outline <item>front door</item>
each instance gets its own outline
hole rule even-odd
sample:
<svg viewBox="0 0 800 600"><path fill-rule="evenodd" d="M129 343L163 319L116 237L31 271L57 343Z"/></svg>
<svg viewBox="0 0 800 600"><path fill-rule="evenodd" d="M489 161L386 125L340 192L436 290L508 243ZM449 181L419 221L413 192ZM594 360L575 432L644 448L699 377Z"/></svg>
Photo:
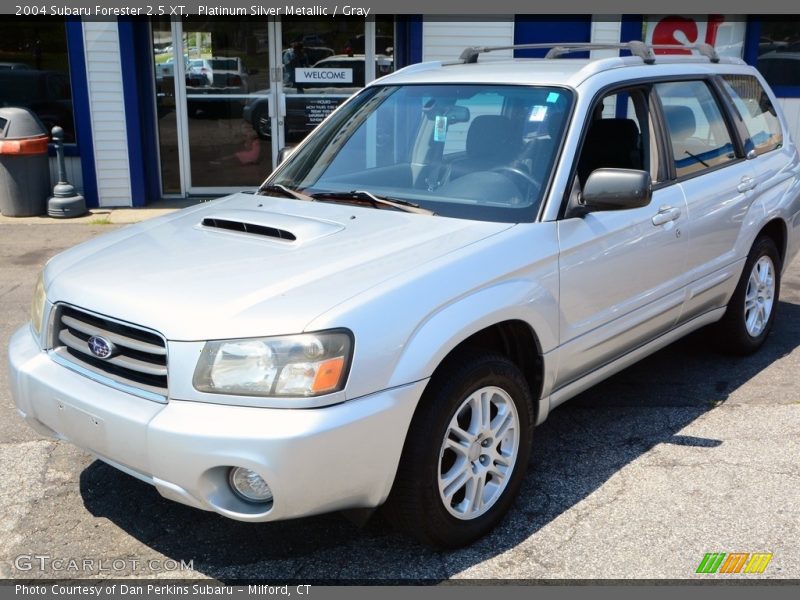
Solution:
<svg viewBox="0 0 800 600"><path fill-rule="evenodd" d="M682 187L670 182L660 150L661 146L650 110L652 93L648 87L609 94L595 108L579 158L577 173L578 185L584 185L592 171L598 168L619 168L644 170L650 173L655 186L651 202L642 208L592 212L583 216L559 220L558 227L560 250L560 352L556 388L562 387L665 332L676 324L683 302L688 244L685 230L688 219Z"/></svg>

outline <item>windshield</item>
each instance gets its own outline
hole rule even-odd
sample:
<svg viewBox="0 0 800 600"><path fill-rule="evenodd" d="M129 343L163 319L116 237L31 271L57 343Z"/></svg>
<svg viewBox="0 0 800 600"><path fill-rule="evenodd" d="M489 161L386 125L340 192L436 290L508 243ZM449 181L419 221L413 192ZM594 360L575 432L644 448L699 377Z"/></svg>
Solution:
<svg viewBox="0 0 800 600"><path fill-rule="evenodd" d="M306 194L341 193L363 190L382 197L407 201L444 216L506 222L530 221L535 217L549 181L572 101L572 93L564 88L490 85L409 85L371 87L364 90L323 125L275 173L269 181Z"/></svg>

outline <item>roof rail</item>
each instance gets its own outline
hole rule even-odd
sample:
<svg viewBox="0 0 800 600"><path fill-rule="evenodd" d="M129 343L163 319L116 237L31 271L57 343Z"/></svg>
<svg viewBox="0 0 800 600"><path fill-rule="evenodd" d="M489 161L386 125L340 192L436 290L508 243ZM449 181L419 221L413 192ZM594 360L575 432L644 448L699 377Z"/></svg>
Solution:
<svg viewBox="0 0 800 600"><path fill-rule="evenodd" d="M505 46L485 46L467 47L461 54L459 58L460 62L465 64L476 63L480 54L499 50L536 49L548 49L545 58L550 59L569 53L594 50L629 50L632 55L640 57L645 64L655 64L656 60L655 50L693 50L706 57L713 63L720 63L720 57L712 45L705 43L685 45L647 44L640 41L632 41L623 43L547 43L521 44Z"/></svg>

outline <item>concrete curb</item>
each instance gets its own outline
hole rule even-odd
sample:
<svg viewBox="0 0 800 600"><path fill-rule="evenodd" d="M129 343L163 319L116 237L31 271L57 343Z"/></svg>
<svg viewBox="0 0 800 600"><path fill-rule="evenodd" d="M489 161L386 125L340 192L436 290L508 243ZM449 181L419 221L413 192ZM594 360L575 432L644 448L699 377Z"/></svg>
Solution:
<svg viewBox="0 0 800 600"><path fill-rule="evenodd" d="M91 209L85 216L74 218L54 218L44 215L29 217L9 217L0 215L0 224L17 224L22 225L45 224L51 225L55 223L100 225L111 224L115 225L130 224L165 215L180 209L195 205L210 200L207 198L194 198L190 199L161 200L145 208L113 207Z"/></svg>

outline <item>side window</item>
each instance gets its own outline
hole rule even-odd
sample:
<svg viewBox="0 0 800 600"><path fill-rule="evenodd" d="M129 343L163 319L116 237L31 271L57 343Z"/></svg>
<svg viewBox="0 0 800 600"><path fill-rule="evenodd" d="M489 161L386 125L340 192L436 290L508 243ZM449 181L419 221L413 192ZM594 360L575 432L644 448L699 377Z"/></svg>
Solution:
<svg viewBox="0 0 800 600"><path fill-rule="evenodd" d="M650 114L647 89L632 89L612 93L602 98L601 102L595 105L591 122L588 127L578 163L578 175L580 184L584 185L590 174L595 170L601 168L619 168L644 170L649 172L654 182L659 180L659 161Z"/></svg>
<svg viewBox="0 0 800 600"><path fill-rule="evenodd" d="M744 123L749 135L749 139L746 144L746 151L755 150L759 155L782 146L783 141L780 124L775 110L767 95L755 77L743 75L726 75L722 77L723 83Z"/></svg>
<svg viewBox="0 0 800 600"><path fill-rule="evenodd" d="M681 82L658 83L655 87L663 106L666 123L670 139L677 176L681 177L703 171L730 162L736 158L731 136L717 102L704 81L685 81Z"/></svg>

